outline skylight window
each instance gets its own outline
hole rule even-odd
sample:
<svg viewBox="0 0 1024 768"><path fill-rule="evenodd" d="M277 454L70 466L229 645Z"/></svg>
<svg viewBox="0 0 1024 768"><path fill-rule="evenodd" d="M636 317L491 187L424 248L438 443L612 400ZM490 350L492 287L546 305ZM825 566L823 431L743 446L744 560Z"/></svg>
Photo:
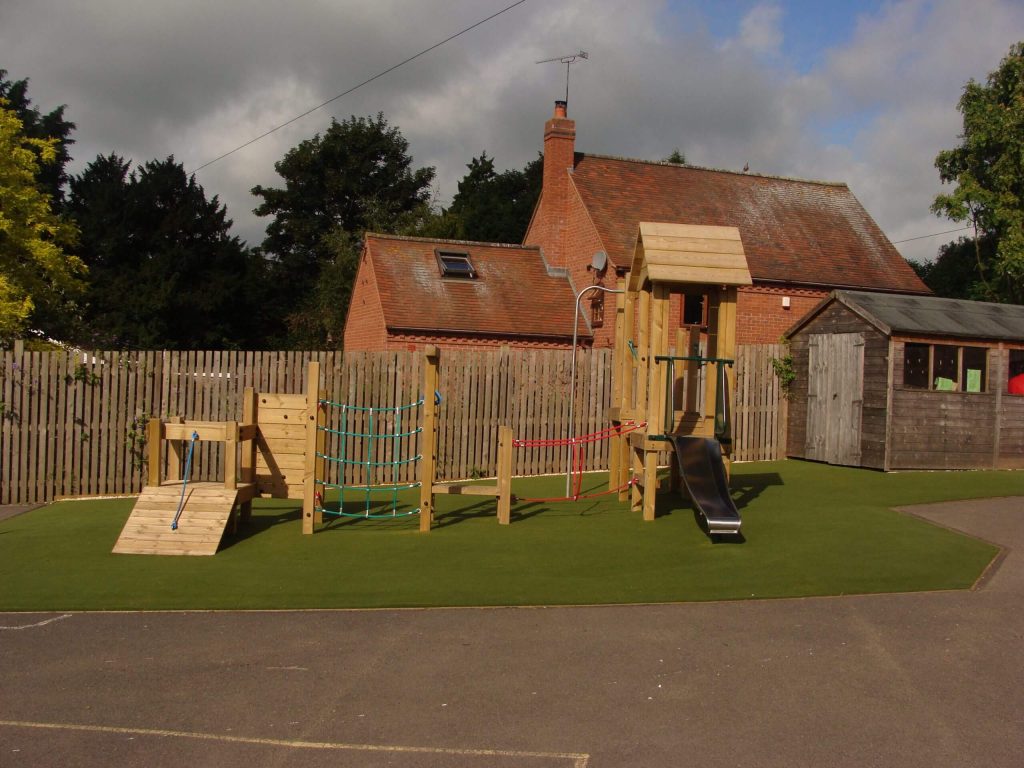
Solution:
<svg viewBox="0 0 1024 768"><path fill-rule="evenodd" d="M435 250L442 277L466 279L475 279L477 274L470 260L469 254L465 252L445 251L438 249Z"/></svg>

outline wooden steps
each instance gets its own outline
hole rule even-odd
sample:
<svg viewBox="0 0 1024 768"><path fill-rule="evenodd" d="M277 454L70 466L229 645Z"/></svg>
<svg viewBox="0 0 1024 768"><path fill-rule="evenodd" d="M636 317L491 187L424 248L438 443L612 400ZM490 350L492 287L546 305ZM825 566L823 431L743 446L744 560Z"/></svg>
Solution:
<svg viewBox="0 0 1024 768"><path fill-rule="evenodd" d="M226 489L222 483L189 483L185 491L185 500L176 530L170 529L181 497L181 482L144 487L112 551L119 554L212 555L216 553L223 535L231 520L235 505L253 498L252 485L241 485L236 489Z"/></svg>

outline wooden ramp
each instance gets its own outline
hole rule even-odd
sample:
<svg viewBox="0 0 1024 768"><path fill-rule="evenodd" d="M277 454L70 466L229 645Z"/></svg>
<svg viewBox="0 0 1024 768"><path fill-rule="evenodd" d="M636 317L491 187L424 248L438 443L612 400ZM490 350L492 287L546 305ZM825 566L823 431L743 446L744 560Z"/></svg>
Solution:
<svg viewBox="0 0 1024 768"><path fill-rule="evenodd" d="M181 496L182 483L178 481L144 488L115 545L112 553L129 554L185 555L215 555L232 515L235 504L252 498L252 485L241 485L236 489L226 489L222 483L188 483L185 492L185 500L176 531L171 529Z"/></svg>

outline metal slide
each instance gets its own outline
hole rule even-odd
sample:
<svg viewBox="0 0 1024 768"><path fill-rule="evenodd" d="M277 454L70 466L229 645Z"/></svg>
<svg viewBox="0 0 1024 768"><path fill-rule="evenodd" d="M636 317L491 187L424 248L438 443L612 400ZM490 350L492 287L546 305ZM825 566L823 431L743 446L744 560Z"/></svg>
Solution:
<svg viewBox="0 0 1024 768"><path fill-rule="evenodd" d="M671 436L677 458L679 470L691 498L706 522L710 535L740 535L741 517L731 498L719 443L716 439L688 436Z"/></svg>

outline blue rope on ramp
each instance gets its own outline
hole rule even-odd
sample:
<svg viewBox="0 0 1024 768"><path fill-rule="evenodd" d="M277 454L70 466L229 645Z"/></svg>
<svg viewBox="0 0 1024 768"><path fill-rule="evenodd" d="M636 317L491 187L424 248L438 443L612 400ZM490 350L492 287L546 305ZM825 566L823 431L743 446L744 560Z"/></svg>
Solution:
<svg viewBox="0 0 1024 768"><path fill-rule="evenodd" d="M183 474L182 489L178 507L171 525L171 530L175 532L178 528L178 522L183 509L185 496L185 491L189 480L190 470L195 444L199 439L199 435L197 431L193 431L186 461L185 469Z"/></svg>

